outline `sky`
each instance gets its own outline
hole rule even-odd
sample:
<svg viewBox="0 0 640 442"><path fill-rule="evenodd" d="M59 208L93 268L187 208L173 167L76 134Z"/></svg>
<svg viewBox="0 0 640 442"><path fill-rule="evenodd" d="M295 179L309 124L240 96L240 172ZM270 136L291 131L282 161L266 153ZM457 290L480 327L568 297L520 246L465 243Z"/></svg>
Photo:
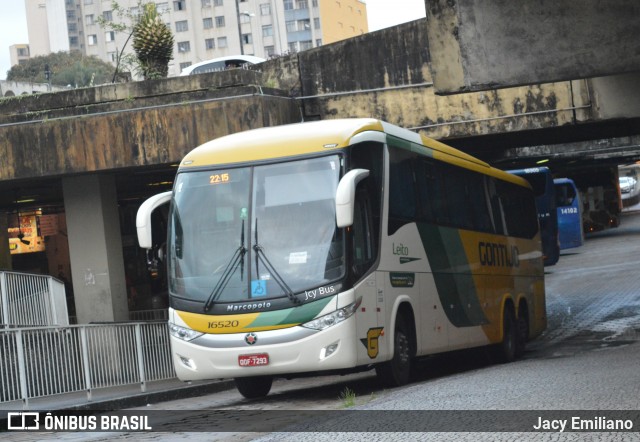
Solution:
<svg viewBox="0 0 640 442"><path fill-rule="evenodd" d="M28 43L28 37L25 14L24 0L0 0L0 9L2 13L0 17L0 79L6 79L6 74L10 67L9 45ZM425 17L425 0L366 0L369 25L369 31L374 31Z"/></svg>

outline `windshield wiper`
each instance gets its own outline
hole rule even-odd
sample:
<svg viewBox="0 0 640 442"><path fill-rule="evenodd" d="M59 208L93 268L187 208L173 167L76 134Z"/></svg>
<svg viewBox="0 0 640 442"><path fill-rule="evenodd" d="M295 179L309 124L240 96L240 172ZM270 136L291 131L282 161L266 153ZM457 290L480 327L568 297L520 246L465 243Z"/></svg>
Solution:
<svg viewBox="0 0 640 442"><path fill-rule="evenodd" d="M243 277L244 261L244 257L247 251L245 246L244 229L244 220L242 220L241 229L241 243L234 253L213 290L209 296L204 306L204 311L206 312L210 310L215 300L219 297L231 278L239 264L241 268L241 281Z"/></svg>
<svg viewBox="0 0 640 442"><path fill-rule="evenodd" d="M281 289L294 304L300 304L301 302L295 295L291 289L286 283L276 270L268 259L262 246L259 245L258 238L258 220L256 217L255 228L255 242L253 247L256 257L256 274L259 275L258 266L258 261L261 261L266 268L274 278L274 279Z"/></svg>

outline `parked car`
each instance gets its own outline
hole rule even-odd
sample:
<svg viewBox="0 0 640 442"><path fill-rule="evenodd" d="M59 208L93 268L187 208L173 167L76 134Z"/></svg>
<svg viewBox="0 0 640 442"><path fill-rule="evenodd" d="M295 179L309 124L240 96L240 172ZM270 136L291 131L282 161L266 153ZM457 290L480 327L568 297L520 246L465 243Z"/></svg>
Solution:
<svg viewBox="0 0 640 442"><path fill-rule="evenodd" d="M620 188L622 194L633 193L635 190L637 183L637 182L634 178L626 176L624 176L619 178Z"/></svg>
<svg viewBox="0 0 640 442"><path fill-rule="evenodd" d="M185 68L181 71L180 76L184 76L205 73L227 70L228 69L241 68L249 65L258 64L267 60L259 57L248 55L237 55L235 56L229 56L212 59L193 64Z"/></svg>

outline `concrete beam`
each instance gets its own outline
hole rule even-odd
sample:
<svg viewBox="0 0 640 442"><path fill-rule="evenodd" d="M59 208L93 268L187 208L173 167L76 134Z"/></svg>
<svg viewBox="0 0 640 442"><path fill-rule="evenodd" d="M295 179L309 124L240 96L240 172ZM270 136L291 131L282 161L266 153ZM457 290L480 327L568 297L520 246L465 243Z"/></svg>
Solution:
<svg viewBox="0 0 640 442"><path fill-rule="evenodd" d="M494 0L490 1L476 0L461 1L441 0L426 0L428 43L432 64L432 74L437 94L448 94L585 78L640 71L640 3L635 0L612 0L605 2L598 0L561 1L553 0Z"/></svg>
<svg viewBox="0 0 640 442"><path fill-rule="evenodd" d="M570 143L521 147L505 150L502 156L494 160L494 164L516 161L531 165L534 160L547 159L550 163L559 162L565 162L579 160L584 163L592 161L611 161L623 163L632 163L640 158L640 135L633 135L615 138L599 139Z"/></svg>
<svg viewBox="0 0 640 442"><path fill-rule="evenodd" d="M116 103L105 102L75 108L76 115L65 115L0 125L0 181L57 176L67 174L104 171L132 167L164 165L180 161L190 150L207 141L228 134L259 127L296 122L300 119L297 103L289 98L266 92L255 86L239 86L225 89L222 96L219 91L209 91L197 96L173 96L169 102L159 103L144 99L121 100ZM119 109L107 108L118 105Z"/></svg>

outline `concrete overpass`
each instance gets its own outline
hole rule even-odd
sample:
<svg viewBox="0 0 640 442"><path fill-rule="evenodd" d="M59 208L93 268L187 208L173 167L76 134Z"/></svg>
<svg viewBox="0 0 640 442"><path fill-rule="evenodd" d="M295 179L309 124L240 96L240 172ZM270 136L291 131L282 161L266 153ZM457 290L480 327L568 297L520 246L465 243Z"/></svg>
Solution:
<svg viewBox="0 0 640 442"><path fill-rule="evenodd" d="M15 223L16 214L40 208L43 214L58 214L58 231L46 238L46 258L34 264L32 259L9 255L6 238L1 240L0 267L36 266L44 273L72 275L79 323L126 319L133 287L126 281L137 278L145 262L134 238L134 214L141 199L170 187L177 163L185 153L208 139L250 128L315 119L372 116L425 133L506 168L532 164L540 158L551 159L550 167L625 162L640 159L640 77L632 68L619 67L621 74L587 78L612 72L592 70L580 76L568 69L537 81L507 73L490 91L483 79L471 81L474 61L461 59L464 87L454 90L438 90L443 64L436 62L448 48L443 42L438 50L431 35L434 20L449 20L450 15L433 13L438 2L428 2L429 18L264 63L254 71L238 70L219 73L19 97L0 101L0 211L5 212L4 224ZM456 12L459 26L472 27L462 12ZM574 50L569 37L559 45ZM142 284L136 287L139 294L152 290ZM599 51L619 58L608 46ZM534 33L536 21L530 21L527 34ZM532 60L525 57L517 63L525 65ZM616 32L616 26L602 26ZM525 1L530 6L541 2Z"/></svg>

